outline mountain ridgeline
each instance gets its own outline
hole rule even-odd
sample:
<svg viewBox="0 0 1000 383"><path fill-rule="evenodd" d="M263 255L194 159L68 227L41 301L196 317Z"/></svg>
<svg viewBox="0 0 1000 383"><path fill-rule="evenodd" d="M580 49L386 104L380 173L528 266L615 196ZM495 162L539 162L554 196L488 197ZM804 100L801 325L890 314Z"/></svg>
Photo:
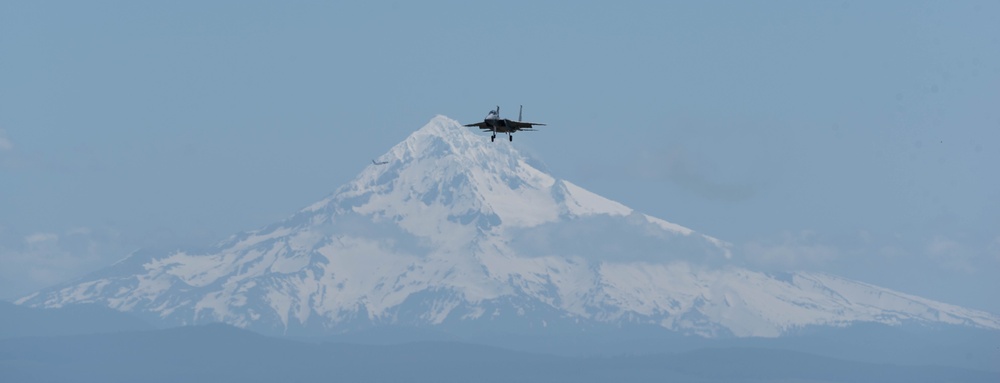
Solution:
<svg viewBox="0 0 1000 383"><path fill-rule="evenodd" d="M842 327L860 323L965 326L980 329L1000 329L1000 317L822 273L792 272L775 275L732 266L730 245L724 241L642 213L550 175L507 142L495 143L440 115L378 158L387 163L371 164L353 180L325 198L270 226L238 234L204 250L142 251L90 276L23 297L16 303L36 307L61 307L90 303L126 312L162 327L222 322L268 334L312 336L340 334L388 326L431 329L440 332L471 333L485 329L519 334L594 331L606 328L651 327L705 337L776 337L815 327Z"/></svg>

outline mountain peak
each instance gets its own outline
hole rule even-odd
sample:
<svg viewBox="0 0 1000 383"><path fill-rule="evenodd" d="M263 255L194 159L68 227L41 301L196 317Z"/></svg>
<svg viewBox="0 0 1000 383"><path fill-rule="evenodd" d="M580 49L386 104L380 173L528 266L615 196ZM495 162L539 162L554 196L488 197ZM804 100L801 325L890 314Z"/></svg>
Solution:
<svg viewBox="0 0 1000 383"><path fill-rule="evenodd" d="M521 157L510 145L494 145L478 133L454 120L442 115L438 115L391 149L382 157L382 161L408 161L413 159L430 157L441 158L452 156L468 160L481 159L484 155L489 157L504 156ZM482 164L479 160L472 164Z"/></svg>
<svg viewBox="0 0 1000 383"><path fill-rule="evenodd" d="M599 214L628 215L633 211L619 203L605 199L568 182L560 180L532 165L528 159L507 142L491 142L487 136L479 135L446 116L437 116L379 158L383 165L370 164L359 176L326 199L305 209L310 212L338 206L341 212L348 211L380 217L392 217L414 232L425 232L431 225L428 221L436 217L440 221L453 221L459 225L446 229L460 231L472 219L484 219L490 223L481 223L480 230L503 224L508 227L529 227L558 220L560 216Z"/></svg>
<svg viewBox="0 0 1000 383"><path fill-rule="evenodd" d="M410 135L404 142L412 140L416 140L422 137L434 137L444 140L461 140L468 141L477 139L481 136L478 135L469 128L464 126L457 121L443 115L435 115L430 121Z"/></svg>
<svg viewBox="0 0 1000 383"><path fill-rule="evenodd" d="M433 158L438 160L447 159L458 161L464 161L464 168L483 167L499 170L504 169L493 165L504 165L516 167L518 161L526 159L510 144L490 142L486 136L473 132L472 128L462 126L459 122L442 115L438 115L391 149L383 156L383 160L411 161L417 159Z"/></svg>

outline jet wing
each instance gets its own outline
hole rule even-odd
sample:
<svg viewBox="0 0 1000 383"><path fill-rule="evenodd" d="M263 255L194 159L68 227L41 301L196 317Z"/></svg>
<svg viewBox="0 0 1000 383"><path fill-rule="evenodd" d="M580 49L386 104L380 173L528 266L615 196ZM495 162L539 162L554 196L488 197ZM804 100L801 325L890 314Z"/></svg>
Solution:
<svg viewBox="0 0 1000 383"><path fill-rule="evenodd" d="M481 129L491 129L487 126L486 122L481 122L477 123L464 125L466 127L477 127Z"/></svg>
<svg viewBox="0 0 1000 383"><path fill-rule="evenodd" d="M508 121L508 127L517 130L531 130L535 126L545 126L545 123L538 123L519 121Z"/></svg>

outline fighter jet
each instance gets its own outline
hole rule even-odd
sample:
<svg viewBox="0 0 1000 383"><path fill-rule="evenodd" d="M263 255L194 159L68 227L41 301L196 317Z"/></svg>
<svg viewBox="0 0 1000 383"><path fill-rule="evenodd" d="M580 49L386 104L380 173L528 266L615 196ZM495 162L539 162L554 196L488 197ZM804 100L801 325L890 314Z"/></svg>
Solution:
<svg viewBox="0 0 1000 383"><path fill-rule="evenodd" d="M377 161L373 159L372 161L373 165L383 165L388 164L388 161Z"/></svg>
<svg viewBox="0 0 1000 383"><path fill-rule="evenodd" d="M513 141L512 133L519 131L533 131L534 125L543 126L546 124L521 121L521 113L523 110L523 104L519 113L519 117L517 121L499 118L499 106L494 110L490 110L483 122L463 125L467 127L477 127L484 131L492 131L491 142L495 141L496 133L507 133L510 141Z"/></svg>

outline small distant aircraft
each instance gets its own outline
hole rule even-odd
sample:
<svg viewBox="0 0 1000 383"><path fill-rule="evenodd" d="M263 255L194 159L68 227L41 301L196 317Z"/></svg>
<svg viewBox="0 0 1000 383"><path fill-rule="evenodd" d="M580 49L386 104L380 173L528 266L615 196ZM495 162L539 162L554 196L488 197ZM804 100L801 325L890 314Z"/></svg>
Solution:
<svg viewBox="0 0 1000 383"><path fill-rule="evenodd" d="M390 163L387 161L377 161L373 159L372 162L375 165L384 165Z"/></svg>
<svg viewBox="0 0 1000 383"><path fill-rule="evenodd" d="M521 113L523 110L523 104L519 113L519 117L517 121L499 118L499 106L494 110L489 111L483 122L463 125L467 127L477 127L484 131L490 131L493 133L491 137L491 142L495 140L497 132L503 133L507 133L510 141L513 141L512 133L519 131L533 131L534 125L543 126L546 124L521 121Z"/></svg>

